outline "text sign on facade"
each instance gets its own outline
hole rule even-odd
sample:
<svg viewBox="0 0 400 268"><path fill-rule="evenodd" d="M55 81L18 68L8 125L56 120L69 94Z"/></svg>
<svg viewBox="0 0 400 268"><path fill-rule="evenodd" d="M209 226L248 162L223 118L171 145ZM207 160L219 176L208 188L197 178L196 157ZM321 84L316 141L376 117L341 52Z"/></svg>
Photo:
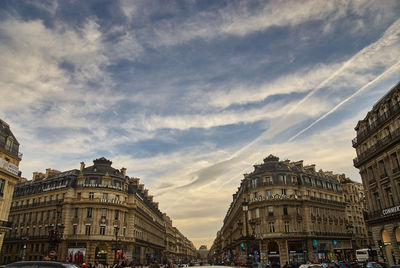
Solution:
<svg viewBox="0 0 400 268"><path fill-rule="evenodd" d="M0 167L4 169L13 174L18 176L19 171L18 166L15 165L9 162L4 160L5 159L0 159Z"/></svg>
<svg viewBox="0 0 400 268"><path fill-rule="evenodd" d="M383 216L394 213L399 212L400 212L400 205L396 206L391 208L385 209L382 210L382 214Z"/></svg>

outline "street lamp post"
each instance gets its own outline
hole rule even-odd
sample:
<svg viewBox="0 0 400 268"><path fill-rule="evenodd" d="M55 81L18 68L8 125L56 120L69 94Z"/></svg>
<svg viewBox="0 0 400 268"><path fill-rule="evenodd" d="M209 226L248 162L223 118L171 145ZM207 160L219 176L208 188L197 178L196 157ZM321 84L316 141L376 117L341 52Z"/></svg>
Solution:
<svg viewBox="0 0 400 268"><path fill-rule="evenodd" d="M245 212L245 222L246 234L245 238L246 244L246 251L245 249L246 255L246 266L250 267L252 264L251 258L249 256L249 238L248 221L248 203L245 199L242 203L242 207L244 212Z"/></svg>
<svg viewBox="0 0 400 268"><path fill-rule="evenodd" d="M118 233L120 228L118 227L120 226L116 226L114 227L115 235L116 242L115 249L115 257L114 262L115 264L118 263L117 257L118 247Z"/></svg>
<svg viewBox="0 0 400 268"><path fill-rule="evenodd" d="M353 229L354 231L354 226L350 224L346 226L347 233L351 235L351 238L350 243L352 248L354 248L353 243L354 236ZM351 255L352 254L349 258L349 256L346 256L347 254L345 253L345 257L348 260L352 260L354 258L354 254L352 249Z"/></svg>

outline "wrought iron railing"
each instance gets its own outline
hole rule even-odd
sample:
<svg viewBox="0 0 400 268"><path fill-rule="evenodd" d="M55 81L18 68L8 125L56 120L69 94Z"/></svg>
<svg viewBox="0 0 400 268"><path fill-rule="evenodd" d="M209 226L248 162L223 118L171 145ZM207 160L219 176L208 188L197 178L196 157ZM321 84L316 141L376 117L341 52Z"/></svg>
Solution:
<svg viewBox="0 0 400 268"><path fill-rule="evenodd" d="M369 157L374 153L382 149L391 142L399 137L400 137L400 128L398 128L385 137L379 140L372 146L365 151L358 155L359 156L355 158L354 157L353 162L355 166Z"/></svg>
<svg viewBox="0 0 400 268"><path fill-rule="evenodd" d="M358 143L363 141L369 134L380 126L390 117L398 112L400 108L400 104L398 103L397 103L393 105L390 105L388 111L380 115L378 113L377 119L369 125L368 124L365 130L358 133L357 137L352 140L353 147L357 147Z"/></svg>

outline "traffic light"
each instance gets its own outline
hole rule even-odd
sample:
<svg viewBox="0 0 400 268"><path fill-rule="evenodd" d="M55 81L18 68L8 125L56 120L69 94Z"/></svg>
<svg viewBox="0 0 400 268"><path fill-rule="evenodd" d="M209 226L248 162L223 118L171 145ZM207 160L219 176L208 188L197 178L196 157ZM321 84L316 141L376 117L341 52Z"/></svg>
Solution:
<svg viewBox="0 0 400 268"><path fill-rule="evenodd" d="M55 242L57 239L58 235L56 230L51 230L50 232L49 239L51 242Z"/></svg>
<svg viewBox="0 0 400 268"><path fill-rule="evenodd" d="M240 244L241 248L244 248L245 246L243 242Z"/></svg>
<svg viewBox="0 0 400 268"><path fill-rule="evenodd" d="M378 244L380 249L384 248L383 247L382 241L380 240L378 240Z"/></svg>

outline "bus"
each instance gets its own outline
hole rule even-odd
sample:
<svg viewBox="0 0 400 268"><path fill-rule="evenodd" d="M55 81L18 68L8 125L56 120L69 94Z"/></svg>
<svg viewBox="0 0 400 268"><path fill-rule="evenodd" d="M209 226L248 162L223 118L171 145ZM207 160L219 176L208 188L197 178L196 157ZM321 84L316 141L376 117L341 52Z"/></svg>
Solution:
<svg viewBox="0 0 400 268"><path fill-rule="evenodd" d="M360 249L356 250L356 256L357 262L364 263L364 262L368 262L370 255L369 257L370 253L369 255L369 249L367 248L365 249Z"/></svg>

